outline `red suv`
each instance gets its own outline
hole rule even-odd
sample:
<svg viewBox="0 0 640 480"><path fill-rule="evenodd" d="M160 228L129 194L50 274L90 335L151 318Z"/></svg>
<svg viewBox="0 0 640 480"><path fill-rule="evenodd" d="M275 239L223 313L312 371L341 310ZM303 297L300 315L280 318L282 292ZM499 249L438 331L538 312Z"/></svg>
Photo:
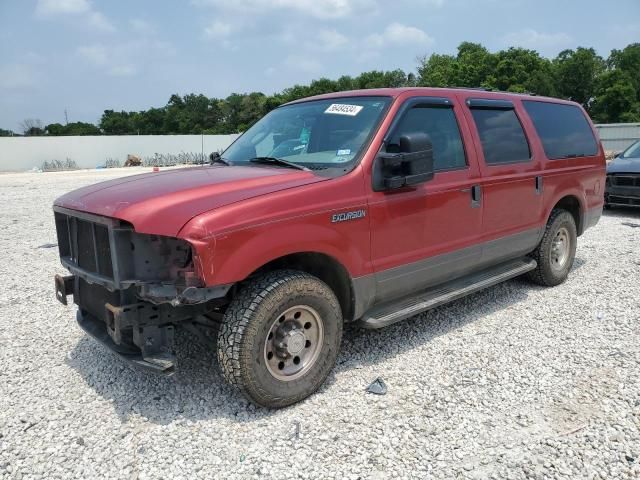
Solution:
<svg viewBox="0 0 640 480"><path fill-rule="evenodd" d="M176 363L172 347L175 327L185 327L216 349L224 376L254 403L271 407L283 407L305 398L321 385L336 362L344 323L358 321L364 328L379 328L524 273L536 283L552 287L564 282L573 264L577 237L600 219L605 181L605 156L588 116L578 104L557 99L465 89L405 88L344 92L295 101L273 110L237 139L222 155L211 155L212 165L132 176L85 187L62 196L53 204L62 263L73 275L56 278L56 295L65 304L69 294L78 306L77 320L82 328L135 365L168 374L174 371Z"/></svg>

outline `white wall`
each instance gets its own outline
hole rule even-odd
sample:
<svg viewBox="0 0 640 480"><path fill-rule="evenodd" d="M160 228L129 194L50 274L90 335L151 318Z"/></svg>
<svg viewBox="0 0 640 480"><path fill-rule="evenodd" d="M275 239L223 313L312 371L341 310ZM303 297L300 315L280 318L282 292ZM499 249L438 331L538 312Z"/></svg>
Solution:
<svg viewBox="0 0 640 480"><path fill-rule="evenodd" d="M624 150L635 141L640 139L640 123L619 123L615 124L597 124L595 126L598 131L605 150L619 152Z"/></svg>
<svg viewBox="0 0 640 480"><path fill-rule="evenodd" d="M93 168L104 163L106 159L112 158L124 163L129 153L144 157L153 157L155 153L161 154L200 153L207 155L213 151L226 148L238 135L132 135L130 136L70 136L48 137L0 137L0 171L22 171L41 166L46 161L58 160L63 161L69 158L84 168Z"/></svg>

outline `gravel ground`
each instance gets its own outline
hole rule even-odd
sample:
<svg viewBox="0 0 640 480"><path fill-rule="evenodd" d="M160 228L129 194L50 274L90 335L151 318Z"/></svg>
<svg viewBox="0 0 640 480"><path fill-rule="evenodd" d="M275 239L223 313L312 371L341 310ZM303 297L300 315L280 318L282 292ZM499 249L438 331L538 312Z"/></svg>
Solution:
<svg viewBox="0 0 640 480"><path fill-rule="evenodd" d="M302 403L281 411L256 410L222 381L214 356L184 332L178 342L179 373L168 379L132 370L81 332L74 322L75 309L55 302L52 275L63 272L55 248L38 248L56 241L50 205L62 192L125 173L121 171L90 172L0 175L1 278L5 284L0 299L0 478L335 478L339 479L428 478L640 478L640 227L640 211L613 211L580 238L576 261L568 283L546 290L517 279L378 332L348 329L336 369L322 390ZM385 397L365 393L366 385L381 376L389 388Z"/></svg>

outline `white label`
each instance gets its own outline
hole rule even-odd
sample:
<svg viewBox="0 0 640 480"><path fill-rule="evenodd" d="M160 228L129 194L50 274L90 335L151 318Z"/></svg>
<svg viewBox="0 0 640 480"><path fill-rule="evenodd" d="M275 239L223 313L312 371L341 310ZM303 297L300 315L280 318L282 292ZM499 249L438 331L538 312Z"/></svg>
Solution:
<svg viewBox="0 0 640 480"><path fill-rule="evenodd" d="M363 106L343 104L331 104L325 111L326 114L334 114L352 116L356 116L363 108Z"/></svg>
<svg viewBox="0 0 640 480"><path fill-rule="evenodd" d="M341 149L337 151L337 156L341 156L350 155L351 153L351 149Z"/></svg>

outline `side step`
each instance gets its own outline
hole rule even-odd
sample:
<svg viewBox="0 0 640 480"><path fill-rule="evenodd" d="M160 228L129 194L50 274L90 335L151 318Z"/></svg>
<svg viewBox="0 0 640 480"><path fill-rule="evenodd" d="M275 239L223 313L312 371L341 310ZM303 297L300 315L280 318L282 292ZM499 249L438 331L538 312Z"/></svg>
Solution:
<svg viewBox="0 0 640 480"><path fill-rule="evenodd" d="M370 329L378 329L411 317L417 314L452 301L523 274L536 268L537 264L535 260L528 258L508 262L418 293L410 296L382 304L365 313L364 317L360 321L360 326Z"/></svg>

